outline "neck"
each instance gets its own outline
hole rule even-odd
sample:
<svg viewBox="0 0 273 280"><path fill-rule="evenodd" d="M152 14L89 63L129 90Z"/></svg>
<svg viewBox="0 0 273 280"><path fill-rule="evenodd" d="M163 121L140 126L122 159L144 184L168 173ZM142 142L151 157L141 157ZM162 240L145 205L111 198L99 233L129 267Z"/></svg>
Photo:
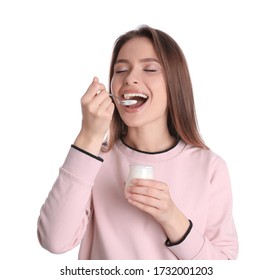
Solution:
<svg viewBox="0 0 273 280"><path fill-rule="evenodd" d="M138 150L152 153L154 152L158 152L166 150L174 146L176 142L176 139L169 134L168 130L164 130L164 131L157 129L153 129L146 127L147 128L144 127L140 128L129 128L128 131L127 135L123 139L126 144L131 147Z"/></svg>

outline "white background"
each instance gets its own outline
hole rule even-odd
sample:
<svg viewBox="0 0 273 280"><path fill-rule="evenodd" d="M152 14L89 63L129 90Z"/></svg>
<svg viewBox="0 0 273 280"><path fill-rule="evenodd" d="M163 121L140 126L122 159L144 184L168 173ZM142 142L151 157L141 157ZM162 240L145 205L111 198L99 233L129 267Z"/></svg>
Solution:
<svg viewBox="0 0 273 280"><path fill-rule="evenodd" d="M268 275L272 257L272 207L271 190L273 186L272 171L272 100L273 90L272 81L273 55L272 30L273 22L270 1L261 0L253 1L159 1L124 1L120 0L112 1L99 0L95 1L0 1L0 104L1 140L0 166L1 186L0 190L1 256L1 266L0 275L5 275L5 279L27 279L27 275L43 279L58 279L58 269L67 264L83 264L77 261L78 248L62 255L52 255L39 246L36 235L36 225L40 208L52 186L69 148L78 133L81 121L80 98L96 74L107 86L111 52L114 41L119 35L142 24L146 24L169 33L179 44L186 55L192 79L200 130L208 146L226 160L231 176L234 200L234 216L239 236L240 252L237 262L228 263L210 262L217 267L222 279L237 275L242 277Z"/></svg>

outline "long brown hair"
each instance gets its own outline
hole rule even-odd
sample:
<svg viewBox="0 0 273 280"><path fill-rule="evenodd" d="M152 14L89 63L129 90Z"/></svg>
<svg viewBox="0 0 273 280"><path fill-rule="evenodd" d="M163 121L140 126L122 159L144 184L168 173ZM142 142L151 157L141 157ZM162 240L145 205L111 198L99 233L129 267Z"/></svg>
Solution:
<svg viewBox="0 0 273 280"><path fill-rule="evenodd" d="M186 143L198 147L206 149L207 148L200 135L198 128L194 102L192 86L187 64L185 57L181 49L174 39L164 32L145 25L121 35L116 41L114 47L111 61L109 79L109 89L111 86L111 82L114 72L114 66L121 48L129 40L136 37L147 37L152 43L156 53L162 66L167 87L168 101L168 120L167 120L169 132L171 135L177 139L181 139ZM116 140L120 139L126 135L128 129L121 119L117 109L115 109L111 124L109 136L106 151L110 150Z"/></svg>

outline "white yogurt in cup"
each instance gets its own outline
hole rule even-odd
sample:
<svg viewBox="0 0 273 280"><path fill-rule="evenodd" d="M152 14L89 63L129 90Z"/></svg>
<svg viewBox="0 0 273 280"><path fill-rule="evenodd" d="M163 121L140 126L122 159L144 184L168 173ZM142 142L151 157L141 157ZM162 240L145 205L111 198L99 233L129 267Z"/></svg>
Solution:
<svg viewBox="0 0 273 280"><path fill-rule="evenodd" d="M128 176L126 180L126 186L130 186L130 183L132 179L153 179L154 177L154 167L152 166L137 165L132 164L130 167Z"/></svg>

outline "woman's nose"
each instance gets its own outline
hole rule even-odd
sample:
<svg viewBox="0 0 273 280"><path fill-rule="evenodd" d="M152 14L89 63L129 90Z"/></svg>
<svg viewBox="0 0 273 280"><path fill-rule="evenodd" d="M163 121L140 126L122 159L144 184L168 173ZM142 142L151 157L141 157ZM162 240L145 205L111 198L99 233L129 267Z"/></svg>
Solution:
<svg viewBox="0 0 273 280"><path fill-rule="evenodd" d="M139 83L139 79L134 71L132 71L125 77L124 82L124 84L127 85L135 85Z"/></svg>

